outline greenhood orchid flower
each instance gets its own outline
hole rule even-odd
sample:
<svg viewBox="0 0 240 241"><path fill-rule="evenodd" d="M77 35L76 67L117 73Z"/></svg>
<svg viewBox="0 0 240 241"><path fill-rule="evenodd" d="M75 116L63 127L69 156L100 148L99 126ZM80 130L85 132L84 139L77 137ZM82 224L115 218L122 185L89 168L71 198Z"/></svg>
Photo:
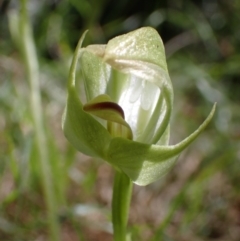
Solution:
<svg viewBox="0 0 240 241"><path fill-rule="evenodd" d="M167 67L164 47L161 39L156 30L150 27L144 27L126 34L116 37L109 41L107 45L90 45L85 48L81 47L86 31L82 36L76 49L71 66L68 84L68 96L62 124L65 136L76 149L87 155L100 158L108 162L118 170L123 172L135 183L139 185L147 185L157 180L166 173L175 163L180 153L199 135L212 119L215 109L215 105L207 118L199 128L184 140L175 145L169 145L169 123L173 106L173 90ZM80 96L75 83L75 75L78 61L79 60L81 74L85 89L79 92L85 93ZM85 103L81 100L84 94L86 99Z"/></svg>

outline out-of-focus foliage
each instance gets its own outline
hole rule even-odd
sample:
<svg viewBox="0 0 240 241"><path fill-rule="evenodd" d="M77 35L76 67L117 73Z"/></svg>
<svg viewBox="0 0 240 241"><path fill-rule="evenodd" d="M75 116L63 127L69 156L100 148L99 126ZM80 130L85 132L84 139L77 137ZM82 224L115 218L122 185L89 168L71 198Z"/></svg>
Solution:
<svg viewBox="0 0 240 241"><path fill-rule="evenodd" d="M239 20L240 4L239 0L163 1L126 1L95 0L43 1L32 0L28 3L40 65L40 78L42 101L50 155L49 163L53 176L53 181L58 202L59 218L63 240L111 241L110 212L112 176L111 168L102 162L88 158L76 152L65 139L61 130L61 118L66 96L66 85L69 66L77 41L85 29L90 29L84 45L92 43L106 43L110 38L143 26L152 26L158 30L165 44L170 75L172 79L175 96L171 142L176 143L194 130L202 121L209 111L214 101L218 102L217 112L210 126L181 158L175 169L161 181L143 188L135 187L130 216L130 230L132 234L132 240L229 240L238 241L240 236L240 151L240 39ZM18 1L1 0L0 5L0 240L48 240L45 203L39 180L38 154L36 150L29 99L30 93L18 44L18 39L14 38L14 20L11 24L12 36L10 33L9 20L18 9Z"/></svg>

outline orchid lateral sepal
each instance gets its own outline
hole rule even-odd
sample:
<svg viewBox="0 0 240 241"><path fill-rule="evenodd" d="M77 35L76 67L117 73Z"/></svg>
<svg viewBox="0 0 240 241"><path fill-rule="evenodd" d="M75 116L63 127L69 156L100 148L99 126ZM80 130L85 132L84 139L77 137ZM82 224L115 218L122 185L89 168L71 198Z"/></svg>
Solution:
<svg viewBox="0 0 240 241"><path fill-rule="evenodd" d="M123 172L129 176L132 181L139 185L144 186L149 184L157 180L169 171L173 166L176 161L179 154L194 141L210 122L214 114L216 107L216 103L215 103L209 115L199 128L189 136L179 143L175 145L167 146L152 145L131 141L121 138L116 138L111 141L109 148L108 157L108 161L119 167Z"/></svg>

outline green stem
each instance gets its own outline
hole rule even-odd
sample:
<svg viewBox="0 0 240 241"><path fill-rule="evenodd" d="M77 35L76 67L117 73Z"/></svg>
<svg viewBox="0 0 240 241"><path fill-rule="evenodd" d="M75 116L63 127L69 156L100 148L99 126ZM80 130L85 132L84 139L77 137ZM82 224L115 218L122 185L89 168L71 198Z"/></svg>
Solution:
<svg viewBox="0 0 240 241"><path fill-rule="evenodd" d="M128 218L129 209L132 191L132 183L128 176L123 173L119 171L116 171L114 181L113 193L112 202L112 219L114 235L114 241L126 241L126 233Z"/></svg>
<svg viewBox="0 0 240 241"><path fill-rule="evenodd" d="M27 76L28 80L30 84L30 98L31 108L36 136L36 141L37 147L39 154L39 158L40 172L43 189L47 207L48 218L51 240L54 241L60 241L60 231L59 224L57 218L57 210L55 198L55 192L53 187L51 174L49 164L49 155L47 145L47 139L44 126L44 121L42 109L39 82L39 76L38 63L36 51L32 34L32 30L30 26L30 21L27 12L27 0L21 0L21 8L20 13L19 28L20 32L19 36L21 43L21 49L25 63Z"/></svg>

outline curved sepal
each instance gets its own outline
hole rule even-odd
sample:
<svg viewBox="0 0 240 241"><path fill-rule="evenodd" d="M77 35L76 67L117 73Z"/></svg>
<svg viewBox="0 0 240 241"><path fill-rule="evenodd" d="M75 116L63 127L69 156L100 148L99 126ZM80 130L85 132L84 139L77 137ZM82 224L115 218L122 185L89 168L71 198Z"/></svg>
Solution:
<svg viewBox="0 0 240 241"><path fill-rule="evenodd" d="M74 54L70 70L68 82L68 93L67 102L63 116L62 122L62 126L64 133L66 137L69 141L76 149L85 154L91 156L99 157L105 159L107 149L112 138L107 130L96 120L89 114L83 110L83 106L80 100L77 92L75 88L75 76L77 63L78 59L82 52L81 45L86 33L85 31L79 42Z"/></svg>
<svg viewBox="0 0 240 241"><path fill-rule="evenodd" d="M164 46L160 36L156 30L150 27L144 27L128 33L114 38L109 41L105 47L104 53L99 51L98 55L105 61L120 72L136 76L141 80L150 82L160 89L161 93L158 103L160 104L159 108L155 108L151 118L152 125L149 125L150 132L145 130L142 137L140 137L141 142L149 141L153 143L161 142L161 137L167 128L171 115L173 104L173 91L171 81L168 72L165 54ZM156 125L160 115L164 116L161 124ZM158 126L152 132L151 126ZM161 108L161 114L158 112Z"/></svg>
<svg viewBox="0 0 240 241"><path fill-rule="evenodd" d="M110 40L107 45L105 51L104 60L112 65L118 69L118 60L123 60L140 61L148 63L151 63L160 67L167 72L167 67L164 47L161 38L156 30L150 27L143 27L141 28L123 35L118 36Z"/></svg>
<svg viewBox="0 0 240 241"><path fill-rule="evenodd" d="M174 164L179 154L188 146L192 143L205 128L209 124L214 114L216 105L215 103L212 110L207 118L198 129L185 139L179 143L175 145L171 146L166 146L150 145L121 138L115 138L111 141L107 158L108 158L108 161L123 171L131 180L137 184L142 186L147 185L155 181L161 177L171 169Z"/></svg>
<svg viewBox="0 0 240 241"><path fill-rule="evenodd" d="M156 30L150 27L144 27L123 35L118 36L110 40L106 46L104 54L101 55L101 58L113 67L122 72L132 74L138 76L138 77L151 82L158 86L160 89L164 86L168 90L171 102L173 99L173 93L171 81L169 77L166 60L164 46L160 36Z"/></svg>

